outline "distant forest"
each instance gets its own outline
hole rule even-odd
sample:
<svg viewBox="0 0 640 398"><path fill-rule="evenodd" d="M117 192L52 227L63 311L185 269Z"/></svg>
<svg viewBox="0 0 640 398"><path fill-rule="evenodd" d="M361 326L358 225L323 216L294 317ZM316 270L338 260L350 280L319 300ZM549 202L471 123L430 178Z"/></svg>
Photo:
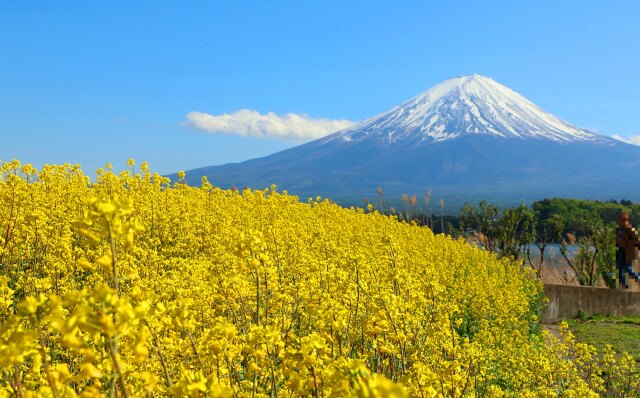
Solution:
<svg viewBox="0 0 640 398"><path fill-rule="evenodd" d="M574 199L552 198L534 202L528 209L533 212L534 222L537 226L542 226L554 218L562 220L563 227L562 235L569 233L577 237L587 235L587 222L596 218L606 225L616 224L623 211L630 215L631 224L637 227L640 226L640 204L625 199L617 200L613 199L605 201ZM478 227L468 223L464 226L464 218L470 208L476 208L480 209L480 205L467 204L458 215L445 215L441 217L438 210L434 211L432 215L422 214L410 218L422 226L430 226L435 233L441 233L444 225L444 232L457 235L456 231L460 231L461 227L468 228ZM498 210L494 218L500 218L506 209L500 209L490 204L486 204ZM461 216L463 222L461 226Z"/></svg>
<svg viewBox="0 0 640 398"><path fill-rule="evenodd" d="M554 198L535 202L531 205L538 222L543 222L550 219L554 215L559 215L566 223L565 232L571 233L576 236L585 236L585 221L597 215L603 224L617 224L619 218L622 212L629 214L632 225L636 226L640 226L640 203L633 203L632 201L623 199L619 201L612 199L605 202L573 199L566 199Z"/></svg>

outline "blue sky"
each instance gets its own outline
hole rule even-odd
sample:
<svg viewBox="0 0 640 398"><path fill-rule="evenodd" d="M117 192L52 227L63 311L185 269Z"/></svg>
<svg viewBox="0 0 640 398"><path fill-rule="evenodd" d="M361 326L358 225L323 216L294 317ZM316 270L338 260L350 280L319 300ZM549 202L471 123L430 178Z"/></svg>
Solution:
<svg viewBox="0 0 640 398"><path fill-rule="evenodd" d="M190 1L30 2L0 1L0 161L15 158L40 166L45 163L80 163L88 173L110 161L121 168L129 157L149 161L153 169L162 173L249 159L300 144L321 131L356 122L390 108L448 78L475 73L486 75L522 94L546 110L574 124L609 135L617 134L628 139L640 135L640 23L640 1L545 1L527 2L453 1L449 2L369 1L275 2L257 1ZM202 131L202 128L235 129L218 116L233 114L272 128L244 131L250 136ZM292 137L296 126L309 134L304 137Z"/></svg>

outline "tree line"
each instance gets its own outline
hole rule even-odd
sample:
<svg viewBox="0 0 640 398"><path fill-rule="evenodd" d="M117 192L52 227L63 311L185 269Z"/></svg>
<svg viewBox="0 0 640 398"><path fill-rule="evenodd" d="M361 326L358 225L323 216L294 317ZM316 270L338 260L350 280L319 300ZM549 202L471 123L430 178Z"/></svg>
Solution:
<svg viewBox="0 0 640 398"><path fill-rule="evenodd" d="M467 204L461 209L458 215L420 214L414 216L405 214L404 218L429 227L436 233L446 233L456 237L463 237L474 242L485 249L500 256L507 256L529 265L540 277L544 269L545 259L552 244L558 244L560 255L575 274L580 284L592 286L598 284L601 277L610 287L615 287L615 231L618 219L623 211L629 214L633 225L640 226L640 204L623 199L603 201L553 198L534 202L531 206L522 205L510 208L502 208L486 201L481 201L477 205Z"/></svg>

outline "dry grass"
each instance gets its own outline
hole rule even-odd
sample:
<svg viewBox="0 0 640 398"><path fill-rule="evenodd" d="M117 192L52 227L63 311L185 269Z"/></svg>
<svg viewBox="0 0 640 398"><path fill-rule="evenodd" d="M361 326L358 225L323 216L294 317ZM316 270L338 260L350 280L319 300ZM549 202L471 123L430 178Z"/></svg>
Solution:
<svg viewBox="0 0 640 398"><path fill-rule="evenodd" d="M541 282L545 284L555 284L579 286L578 278L573 270L569 266L564 258L560 257L551 263L546 259L541 268L540 277ZM629 278L629 289L626 291L635 292L640 291L640 283L636 282ZM595 286L600 287L607 287L606 283L601 276ZM636 263L635 269L639 268L640 264Z"/></svg>

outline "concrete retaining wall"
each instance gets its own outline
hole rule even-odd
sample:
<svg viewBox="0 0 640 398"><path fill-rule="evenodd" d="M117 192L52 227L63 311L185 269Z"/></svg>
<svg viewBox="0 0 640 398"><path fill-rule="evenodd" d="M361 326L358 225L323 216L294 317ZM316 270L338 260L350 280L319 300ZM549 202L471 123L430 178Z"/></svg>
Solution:
<svg viewBox="0 0 640 398"><path fill-rule="evenodd" d="M576 317L580 309L589 314L598 314L618 316L640 315L640 292L633 292L622 289L614 289L593 287L558 285L548 284L544 286L545 296L549 299L543 311L543 323L552 323L563 319Z"/></svg>

